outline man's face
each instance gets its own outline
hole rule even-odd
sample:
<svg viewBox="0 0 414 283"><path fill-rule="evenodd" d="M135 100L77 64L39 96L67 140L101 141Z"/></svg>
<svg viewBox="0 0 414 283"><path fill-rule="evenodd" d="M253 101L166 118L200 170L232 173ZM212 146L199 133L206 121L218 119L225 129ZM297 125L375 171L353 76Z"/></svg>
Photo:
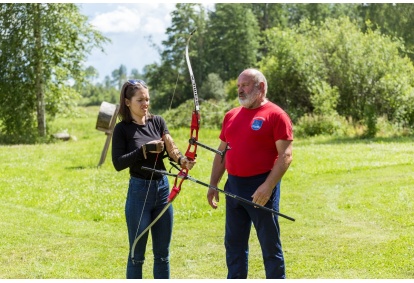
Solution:
<svg viewBox="0 0 414 283"><path fill-rule="evenodd" d="M243 107L248 108L256 108L260 102L259 100L260 96L260 89L258 85L255 85L254 81L253 81L252 77L244 73L243 73L239 76L237 85L238 89L238 96L239 102Z"/></svg>

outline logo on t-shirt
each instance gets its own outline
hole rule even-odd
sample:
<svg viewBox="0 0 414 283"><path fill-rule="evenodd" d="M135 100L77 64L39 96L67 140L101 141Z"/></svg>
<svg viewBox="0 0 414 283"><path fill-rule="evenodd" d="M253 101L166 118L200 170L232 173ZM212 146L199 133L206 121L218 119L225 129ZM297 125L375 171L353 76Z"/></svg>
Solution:
<svg viewBox="0 0 414 283"><path fill-rule="evenodd" d="M260 129L261 128L263 124L265 119L262 117L255 117L253 120L253 121L251 125L251 129L256 131Z"/></svg>

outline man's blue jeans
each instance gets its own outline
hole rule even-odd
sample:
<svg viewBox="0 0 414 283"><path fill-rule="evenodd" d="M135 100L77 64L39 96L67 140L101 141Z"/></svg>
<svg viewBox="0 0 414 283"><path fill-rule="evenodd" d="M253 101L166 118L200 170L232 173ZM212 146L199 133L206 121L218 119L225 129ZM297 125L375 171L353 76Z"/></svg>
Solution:
<svg viewBox="0 0 414 283"><path fill-rule="evenodd" d="M169 192L169 185L167 177L165 176L158 180L147 180L131 177L129 183L129 187L125 207L125 211L129 240L129 247L131 248L135 239L152 221L166 205ZM153 273L154 279L166 279L170 277L169 250L172 235L173 217L173 210L171 205L164 214L151 229L152 245L154 260ZM145 258L145 253L149 232L147 232L138 242L135 248L134 261L131 260L130 253L128 257L126 276L129 279L142 279L142 269Z"/></svg>
<svg viewBox="0 0 414 283"><path fill-rule="evenodd" d="M285 265L280 236L280 232L277 215L271 213L242 202L227 196L226 199L226 213L225 236L226 260L228 271L228 279L243 279L247 278L248 272L248 261L249 247L248 245L252 222L255 227L262 252L266 277L268 279L285 279ZM225 190L248 200L252 200L252 196L255 191L265 180L268 173L250 177L239 177L228 175L228 179L225 185ZM279 212L280 188L280 181L276 186L270 199L265 206Z"/></svg>

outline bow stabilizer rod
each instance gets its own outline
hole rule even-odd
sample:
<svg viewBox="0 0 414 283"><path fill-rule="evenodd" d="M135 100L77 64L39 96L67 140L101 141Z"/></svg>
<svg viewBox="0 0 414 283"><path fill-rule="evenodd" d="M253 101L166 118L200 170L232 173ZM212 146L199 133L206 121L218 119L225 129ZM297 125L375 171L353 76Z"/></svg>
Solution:
<svg viewBox="0 0 414 283"><path fill-rule="evenodd" d="M274 214L278 215L291 221L295 221L295 219L289 216L285 215L267 207L253 203L253 202L223 190L217 187L208 184L194 178L188 175L178 174L168 173L170 172L155 169L143 166L142 165L141 169L158 173L165 175L176 177L180 178L187 179L198 184L202 185L215 190L224 194L237 200L253 206L264 210Z"/></svg>
<svg viewBox="0 0 414 283"><path fill-rule="evenodd" d="M225 150L221 151L218 150L206 145L201 143L197 140L194 138L190 138L189 140L189 144L195 144L200 146L215 153L220 155L222 157L222 161L223 160L227 151L231 149L231 147L227 143Z"/></svg>

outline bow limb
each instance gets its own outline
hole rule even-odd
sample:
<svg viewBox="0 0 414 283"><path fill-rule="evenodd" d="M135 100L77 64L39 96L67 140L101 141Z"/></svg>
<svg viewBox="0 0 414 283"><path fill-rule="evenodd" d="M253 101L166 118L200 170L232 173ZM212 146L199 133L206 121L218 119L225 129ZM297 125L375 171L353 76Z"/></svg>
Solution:
<svg viewBox="0 0 414 283"><path fill-rule="evenodd" d="M215 149L203 144L198 141L198 133L200 126L200 122L201 118L200 111L199 101L196 83L191 64L189 56L189 43L192 36L196 30L192 31L187 41L185 52L186 50L185 56L189 72L192 85L193 94L194 100L194 109L192 113L192 116L190 128L190 135L189 144L185 156L190 160L195 160L196 156L197 146L198 145L217 154L221 156L223 160L227 150L231 149L228 143L224 151L219 151Z"/></svg>
<svg viewBox="0 0 414 283"><path fill-rule="evenodd" d="M188 147L185 155L190 161L195 160L196 156L197 148L198 134L200 126L200 109L198 95L197 88L189 56L189 43L192 36L196 30L194 30L190 35L187 41L185 52L185 56L189 72L192 85L193 94L194 100L194 109L192 113L191 123L190 128L190 141Z"/></svg>
<svg viewBox="0 0 414 283"><path fill-rule="evenodd" d="M198 97L197 88L189 57L189 43L192 36L196 30L194 30L190 35L188 39L186 44L185 55L188 68L190 75L192 85L194 100L194 109L192 113L192 116L190 128L190 140L195 142L189 142L185 155L189 161L195 161L197 154L197 148L198 134L200 126L200 117ZM183 182L188 173L188 169L182 168L180 172L176 177L174 182L174 186L170 193L168 199L174 200L180 191ZM178 178L181 178L181 180L178 184Z"/></svg>
<svg viewBox="0 0 414 283"><path fill-rule="evenodd" d="M181 186L183 182L186 178L188 171L187 169L182 169L179 174L173 176L176 176L175 180L174 185L167 200L167 203L160 213L157 216L135 239L132 246L130 254L132 260L134 260L135 252L135 248L139 240L148 232L150 228L154 226L157 221L159 220L168 209L171 205L174 200L181 190ZM156 172L162 172L164 175L164 171L158 171L155 169L151 169L153 173ZM144 167L140 168L146 170L147 167ZM179 183L178 179L181 179Z"/></svg>
<svg viewBox="0 0 414 283"><path fill-rule="evenodd" d="M142 236L146 234L153 225L160 219L163 214L167 211L171 204L171 202L168 202L161 212L158 215L150 224L150 225L141 232L135 239L132 246L130 254L131 259L134 260L135 254L135 248L138 242L142 237Z"/></svg>

